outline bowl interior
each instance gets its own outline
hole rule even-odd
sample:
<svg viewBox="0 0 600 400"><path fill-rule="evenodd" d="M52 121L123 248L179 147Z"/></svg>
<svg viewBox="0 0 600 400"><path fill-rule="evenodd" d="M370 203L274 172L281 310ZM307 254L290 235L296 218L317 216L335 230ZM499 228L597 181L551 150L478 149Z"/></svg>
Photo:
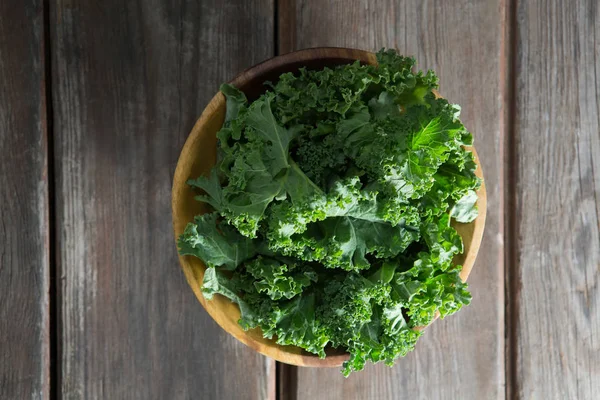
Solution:
<svg viewBox="0 0 600 400"><path fill-rule="evenodd" d="M210 102L193 128L186 142L179 159L174 178L172 200L173 223L176 239L183 232L187 223L193 220L194 216L209 211L208 207L194 200L195 192L185 183L188 179L208 174L216 161L216 134L223 124L225 113L225 98L221 93L217 93ZM191 256L179 256L180 262L188 282L202 305L216 322L224 329L242 342L263 354L282 362L300 366L340 366L348 357L347 353L334 349L327 350L327 356L324 360L295 346L280 346L273 340L264 338L260 329L244 331L237 323L240 316L239 308L227 298L216 294L211 301L206 301L201 292L202 282L206 266L198 259ZM264 81L276 81L280 74L287 72L296 72L299 68L316 69L350 63L358 60L362 63L375 64L376 60L374 53L351 49L327 48L305 50L273 58L249 69L237 76L231 83L244 92L251 102L265 91ZM485 188L483 185L478 194L478 204L480 212L478 218L470 224L455 224L457 229L462 237L465 245L465 252L455 258L455 262L464 265L460 276L465 281L471 270L482 238L486 207ZM478 175L483 177L477 155Z"/></svg>

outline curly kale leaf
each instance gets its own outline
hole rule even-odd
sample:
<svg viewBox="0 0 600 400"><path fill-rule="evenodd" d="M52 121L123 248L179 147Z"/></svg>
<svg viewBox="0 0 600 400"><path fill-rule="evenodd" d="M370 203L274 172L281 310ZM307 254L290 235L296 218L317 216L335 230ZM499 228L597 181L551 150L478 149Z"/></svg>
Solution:
<svg viewBox="0 0 600 400"><path fill-rule="evenodd" d="M231 226L225 223L216 221L219 215L215 212L195 217L193 223L189 223L178 241L179 249L179 253L183 255L192 255L198 257L209 267L221 267L228 270L232 270L239 266L242 262L252 257L257 254L257 243L239 234L237 230Z"/></svg>
<svg viewBox="0 0 600 400"><path fill-rule="evenodd" d="M402 252L419 237L419 232L401 224L394 226L387 223L376 222L345 216L328 218L311 226L305 233L292 237L292 242L297 243L297 247L290 247L299 258L311 261L319 261L329 268L341 268L347 270L355 270L368 269L371 265L365 256L371 254L379 258L385 258L394 257Z"/></svg>
<svg viewBox="0 0 600 400"><path fill-rule="evenodd" d="M463 223L468 223L473 221L477 217L478 213L476 204L478 197L475 191L471 190L468 190L465 195L455 202L450 212L450 216L456 219L456 221Z"/></svg>
<svg viewBox="0 0 600 400"><path fill-rule="evenodd" d="M342 369L344 375L361 370L367 362L391 364L413 348L422 331L417 328L430 324L437 316L449 316L471 301L471 296L460 276L461 267L452 261L463 249L462 239L449 222L468 223L477 218L477 189L481 186L473 153L469 149L474 140L459 119L459 107L433 95L439 81L433 72L415 71L415 59L384 49L377 54L378 65L351 64L318 70L301 69L296 73L285 73L251 104L241 91L227 84L221 86L227 109L223 125L218 134L218 163L207 177L194 177L188 183L198 190L197 199L210 205L215 211L195 218L178 240L180 253L197 256L207 264L202 291L208 300L219 293L240 306L240 325L245 329L257 328L281 345L293 345L324 358L328 347L342 349L350 354Z"/></svg>
<svg viewBox="0 0 600 400"><path fill-rule="evenodd" d="M362 369L367 361L374 362L384 361L391 365L397 357L404 355L413 348L421 332L413 330L409 327L402 310L403 304L398 302L394 302L390 297L391 288L388 281L395 268L392 264L385 264L367 279L355 273L348 273L343 280L333 280L324 289L324 298L323 305L320 309L321 318L328 321L328 327L333 345L347 348L350 354L350 359L344 363L342 371L346 377L353 371L358 371Z"/></svg>
<svg viewBox="0 0 600 400"><path fill-rule="evenodd" d="M395 214L390 218L385 205L379 203L377 193L361 190L360 178L354 177L335 182L327 195L311 198L307 204L282 203L274 206L269 220L267 237L271 249L287 255L293 255L307 261L319 261L329 268L342 268L348 270L369 268L370 264L365 255L372 254L378 258L393 257L403 251L420 236L418 226L415 222L419 216L408 208L403 212Z"/></svg>
<svg viewBox="0 0 600 400"><path fill-rule="evenodd" d="M298 192L304 193L320 189L301 172L289 155L289 144L298 129L285 129L275 119L271 111L271 96L266 96L252 103L244 112L244 129L238 141L231 145L230 140L236 137L220 134L221 149L225 154L220 168L223 173L225 185L214 169L209 178L201 177L188 183L202 190L207 194L196 197L199 200L209 203L245 236L256 237L256 232L267 208L276 199L285 198L287 193L294 197ZM230 86L225 86L228 103L230 98L239 99L238 90ZM235 103L239 114L246 105ZM223 129L229 129L233 122Z"/></svg>
<svg viewBox="0 0 600 400"><path fill-rule="evenodd" d="M243 329L250 329L256 327L260 318L258 310L247 302L239 293L239 282L236 278L230 279L221 271L214 268L207 268L204 274L202 289L202 293L207 300L211 300L216 293L224 296L239 306L240 310L240 318L239 323Z"/></svg>
<svg viewBox="0 0 600 400"><path fill-rule="evenodd" d="M275 259L260 256L246 264L247 271L255 278L254 285L258 292L267 294L273 300L278 300L283 298L290 299L300 293L313 282L317 280L317 275L312 268L304 264L288 263L283 263Z"/></svg>

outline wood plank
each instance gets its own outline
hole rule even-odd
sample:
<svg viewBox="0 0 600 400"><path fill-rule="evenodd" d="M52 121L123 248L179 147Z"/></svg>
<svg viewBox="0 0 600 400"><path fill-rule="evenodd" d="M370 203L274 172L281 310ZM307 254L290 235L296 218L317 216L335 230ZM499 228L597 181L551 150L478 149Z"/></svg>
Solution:
<svg viewBox="0 0 600 400"><path fill-rule="evenodd" d="M18 2L0 2L0 234L0 399L44 399L50 396L49 257L48 158L48 140L46 126L45 68L44 49L44 22L42 1L26 0Z"/></svg>
<svg viewBox="0 0 600 400"><path fill-rule="evenodd" d="M596 0L534 0L518 2L517 56L516 60L517 106L516 112L517 206L516 223L518 243L517 259L520 277L515 294L517 309L514 337L516 380L515 394L520 399L597 399L600 391L600 225L600 73L600 8Z"/></svg>
<svg viewBox="0 0 600 400"><path fill-rule="evenodd" d="M58 255L60 262L62 348L60 352L61 393L64 398L150 399L257 399L274 398L275 364L230 337L213 322L196 300L178 265L170 212L172 178L180 150L193 125L221 82L229 80L239 71L273 55L273 4L271 0L248 2L240 0L166 1L85 1L51 0L53 89L56 144Z"/></svg>
<svg viewBox="0 0 600 400"><path fill-rule="evenodd" d="M497 0L474 1L462 0L453 2L412 0L372 2L365 0L319 2L315 0L285 0L280 5L280 52L315 46L334 46L355 47L375 51L382 47L395 47L405 54L415 56L421 68L432 68L440 75L441 93L452 101L461 104L463 122L474 133L476 146L482 162L488 193L488 217L484 240L469 282L473 297L472 305L446 320L435 322L420 340L415 352L402 359L391 369L382 365L370 366L344 380L338 370L297 369L297 392L289 394L290 398L365 399L413 398L430 399L504 399L504 309L503 250L503 115L502 104L505 72L503 47L505 3Z"/></svg>

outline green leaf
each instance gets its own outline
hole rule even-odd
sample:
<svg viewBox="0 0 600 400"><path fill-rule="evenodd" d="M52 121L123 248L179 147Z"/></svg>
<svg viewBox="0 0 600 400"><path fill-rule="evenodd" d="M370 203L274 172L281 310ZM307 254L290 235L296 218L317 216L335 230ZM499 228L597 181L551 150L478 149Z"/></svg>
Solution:
<svg viewBox="0 0 600 400"><path fill-rule="evenodd" d="M412 299L415 295L421 292L424 288L421 282L417 281L405 280L400 274L400 278L392 283L392 292L398 301L400 301L402 305L408 304Z"/></svg>
<svg viewBox="0 0 600 400"><path fill-rule="evenodd" d="M461 238L453 227L450 226L450 218L448 214L443 214L436 222L431 221L422 225L421 232L423 238L430 249L432 260L437 263L443 268L449 266L455 254L463 252L463 243Z"/></svg>
<svg viewBox="0 0 600 400"><path fill-rule="evenodd" d="M324 328L316 317L316 298L314 293L310 293L302 296L298 296L282 304L277 310L277 319L275 325L270 329L262 328L267 337L277 336L276 342L281 345L291 345L303 348L309 352L316 354L321 358L325 358L325 348L330 339Z"/></svg>
<svg viewBox="0 0 600 400"><path fill-rule="evenodd" d="M202 292L206 300L211 300L215 294L223 295L239 306L241 316L239 322L245 330L255 327L257 325L258 317L256 313L240 296L235 289L235 284L220 271L214 268L206 268L203 281Z"/></svg>
<svg viewBox="0 0 600 400"><path fill-rule="evenodd" d="M403 305L400 303L394 303L384 309L383 314L386 320L388 328L388 333L393 335L398 334L402 330L408 328L408 324L403 314Z"/></svg>
<svg viewBox="0 0 600 400"><path fill-rule="evenodd" d="M241 91L227 83L220 88L226 99L226 117L218 136L218 163L208 176L189 180L189 184L200 191L196 199L212 206L216 212L194 219L179 240L180 253L196 255L207 263L203 291L207 299L220 293L239 305L241 312L239 324L245 329L259 327L265 337L274 339L281 345L294 345L323 357L327 346L343 349L351 355L341 370L344 375L361 370L367 362L392 364L413 349L421 332L412 328L429 324L436 315L448 316L472 301L466 285L460 279L460 266L453 265L454 256L464 250L462 240L450 223L451 217L460 222L471 222L476 215L476 191L482 183L475 174L477 163L468 148L474 139L459 120L460 108L432 94L438 83L435 73L415 70L415 60L386 49L377 53L377 66L356 63L318 70L300 68L297 72L282 74L261 97L250 103Z"/></svg>
<svg viewBox="0 0 600 400"><path fill-rule="evenodd" d="M187 184L193 187L204 191L206 195L199 195L195 197L196 200L210 204L216 211L223 211L223 197L221 185L217 174L217 170L213 168L208 178L203 176L193 179L188 180Z"/></svg>
<svg viewBox="0 0 600 400"><path fill-rule="evenodd" d="M229 123L236 119L239 115L240 109L244 107L247 103L247 99L244 93L230 84L225 83L220 86L220 90L226 97L226 109L225 124Z"/></svg>
<svg viewBox="0 0 600 400"><path fill-rule="evenodd" d="M288 264L284 264L277 260L269 258L265 258L259 257L246 264L246 269L251 273L255 280L254 285L259 293L265 293L273 300L278 300L283 298L290 299L300 293L313 282L317 280L317 275L311 268L304 265L298 266L292 263Z"/></svg>
<svg viewBox="0 0 600 400"><path fill-rule="evenodd" d="M450 212L450 216L456 219L457 222L466 223L472 222L477 216L478 212L476 204L478 198L476 192L470 189L466 194L455 203Z"/></svg>
<svg viewBox="0 0 600 400"><path fill-rule="evenodd" d="M217 138L219 139L221 151L231 156L232 146L231 140L240 140L242 132L245 127L245 119L248 109L247 99L244 93L230 84L223 84L220 88L221 92L226 96L226 115L222 129L217 134ZM229 158L226 157L225 163L229 163Z"/></svg>
<svg viewBox="0 0 600 400"><path fill-rule="evenodd" d="M257 100L251 104L247 118L247 124L258 137L264 141L264 155L270 160L266 163L272 176L276 177L281 170L289 167L288 159L290 142L294 136L295 131L286 129L277 122L271 110L271 104L272 96L267 95Z"/></svg>
<svg viewBox="0 0 600 400"><path fill-rule="evenodd" d="M401 108L397 102L395 97L386 91L382 91L379 96L371 99L368 104L373 114L374 118L379 120L384 119L390 117L395 117L401 115Z"/></svg>
<svg viewBox="0 0 600 400"><path fill-rule="evenodd" d="M365 132L362 130L370 125L368 125L371 118L368 107L357 107L353 114L347 118L339 120L337 124L337 133L340 138L345 139L349 138L352 133L360 133L364 136ZM350 139L349 147L350 146L358 143L361 136L357 136Z"/></svg>
<svg viewBox="0 0 600 400"><path fill-rule="evenodd" d="M397 266L398 265L390 262L384 262L381 267L376 270L368 279L375 283L389 283L393 278Z"/></svg>
<svg viewBox="0 0 600 400"><path fill-rule="evenodd" d="M421 195L430 188L433 181L432 177L440 166L447 158L454 145L454 138L461 133L464 128L461 123L451 117L452 111L444 103L440 107L444 113L429 120L432 110L425 111L424 106L420 106L418 111L419 127L412 137L404 166L401 170L402 175L406 180L405 184L400 178L400 186L410 185L415 192L410 196ZM436 99L436 104L444 101ZM412 107L406 113L412 113ZM434 104L429 107L434 108Z"/></svg>
<svg viewBox="0 0 600 400"><path fill-rule="evenodd" d="M296 240L304 247L310 249L307 255L308 260L322 261L327 268L342 268L348 270L357 270L370 268L370 264L365 255L372 254L379 258L394 257L403 251L420 236L418 232L401 224L394 226L386 223L376 222L349 217L332 217L316 223L312 229L302 234L302 238L293 236L292 240Z"/></svg>
<svg viewBox="0 0 600 400"><path fill-rule="evenodd" d="M198 257L209 267L221 267L225 269L232 270L244 261L252 257L256 254L256 247L253 241L240 235L233 227L223 223L217 223L218 213L210 213L195 217L194 222L188 224L184 232L179 238L178 242L180 255L192 255Z"/></svg>
<svg viewBox="0 0 600 400"><path fill-rule="evenodd" d="M456 201L462 197L470 190L476 190L481 186L481 181L475 174L477 166L474 159L473 153L466 151L464 148L460 147L450 153L448 160L440 166L436 177L436 181L445 182L445 189L451 199Z"/></svg>

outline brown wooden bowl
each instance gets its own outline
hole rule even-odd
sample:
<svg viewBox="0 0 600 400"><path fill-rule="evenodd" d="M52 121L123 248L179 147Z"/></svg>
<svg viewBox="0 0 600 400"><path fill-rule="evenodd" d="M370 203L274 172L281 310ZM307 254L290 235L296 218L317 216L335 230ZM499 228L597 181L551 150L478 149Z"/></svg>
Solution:
<svg viewBox="0 0 600 400"><path fill-rule="evenodd" d="M192 221L194 216L209 211L207 206L194 200L195 192L185 183L188 179L208 174L216 161L216 134L223 124L225 113L225 97L219 92L214 96L201 115L191 132L180 155L175 173L172 194L172 207L174 231L176 240L183 232L187 223ZM238 324L240 313L237 305L221 295L215 295L211 301L207 301L202 294L201 289L205 269L205 265L198 259L192 256L178 256L188 282L201 304L215 321L226 331L245 344L259 352L278 361L299 366L326 367L338 367L348 358L348 354L334 349L327 351L327 357L322 359L295 346L283 346L276 344L274 340L264 338L260 329L244 331ZM295 72L301 67L316 69L350 63L358 59L361 63L376 65L375 53L360 50L340 48L315 48L295 52L272 58L241 73L231 83L245 93L250 101L256 99L265 89L263 82L274 81L284 72ZM465 253L456 256L455 263L463 265L461 279L466 280L473 266L482 238L486 215L486 193L483 184L478 193L479 216L471 224L454 224L464 242ZM473 147L478 167L477 175L483 178L480 163Z"/></svg>

